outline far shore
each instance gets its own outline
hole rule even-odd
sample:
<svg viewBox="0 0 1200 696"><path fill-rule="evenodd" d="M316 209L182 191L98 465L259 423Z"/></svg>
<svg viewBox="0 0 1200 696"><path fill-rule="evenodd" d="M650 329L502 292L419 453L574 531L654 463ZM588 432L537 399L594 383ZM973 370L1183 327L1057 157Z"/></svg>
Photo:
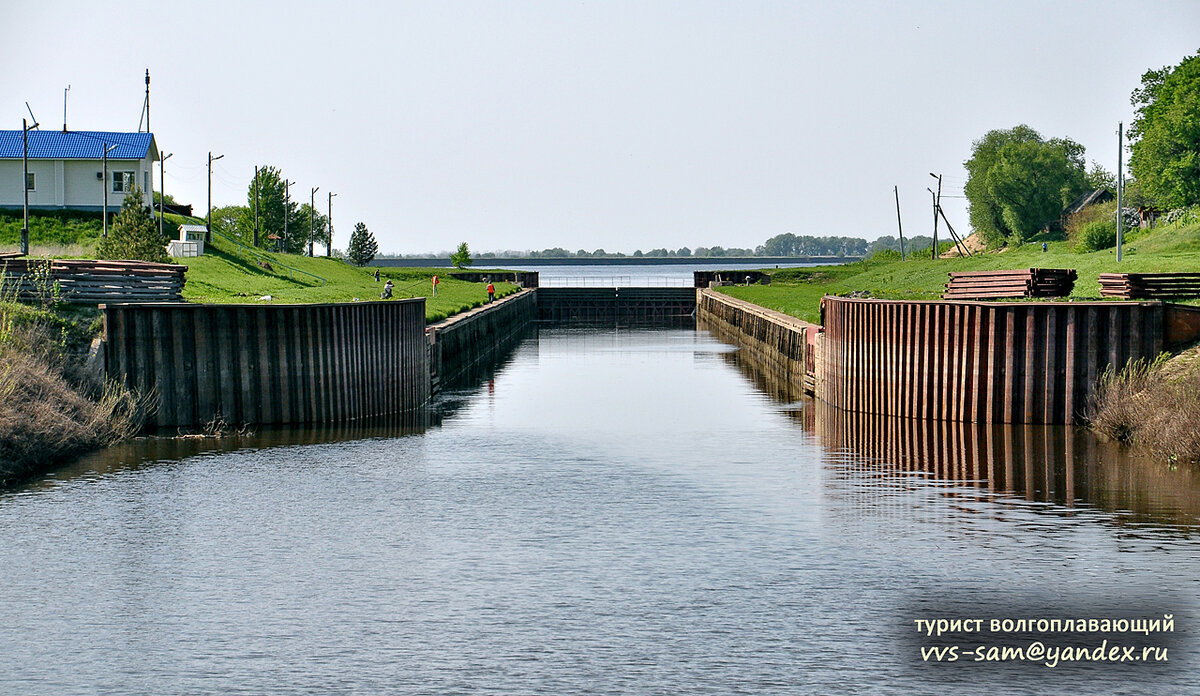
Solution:
<svg viewBox="0 0 1200 696"><path fill-rule="evenodd" d="M861 260L861 256L755 257L567 257L557 258L501 257L473 259L470 268L507 268L517 265L537 266L568 265L705 265L719 266L728 264L751 265L766 267L778 264L833 264L848 263ZM396 258L377 258L368 265L387 267L451 267L452 263L448 257Z"/></svg>

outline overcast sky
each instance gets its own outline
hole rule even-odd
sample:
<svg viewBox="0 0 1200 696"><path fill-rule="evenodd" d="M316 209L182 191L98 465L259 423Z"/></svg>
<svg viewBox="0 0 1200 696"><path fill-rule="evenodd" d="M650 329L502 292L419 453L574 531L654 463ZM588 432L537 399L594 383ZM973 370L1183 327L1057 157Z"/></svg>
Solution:
<svg viewBox="0 0 1200 696"><path fill-rule="evenodd" d="M369 2L315 3L203 2L4 2L0 103L5 128L18 129L27 100L45 128L62 128L63 88L70 84L68 128L83 130L137 130L145 68L151 69L151 122L160 148L175 155L166 166L166 191L202 213L206 204L206 153L226 155L214 166L213 204L244 203L255 163L280 167L304 199L316 185L322 211L332 190L336 246L343 247L354 222L365 221L387 253L447 250L466 239L474 250L578 248L626 251L699 246L752 247L779 233L875 237L896 232L893 185L899 185L905 234L930 233L929 171L945 173L945 196L960 196L972 140L989 130L1027 123L1047 137L1068 136L1085 145L1088 157L1115 171L1117 122L1131 119L1129 96L1145 70L1175 64L1200 48L1200 2L964 2ZM956 227L967 228L965 200L947 197L944 206Z"/></svg>

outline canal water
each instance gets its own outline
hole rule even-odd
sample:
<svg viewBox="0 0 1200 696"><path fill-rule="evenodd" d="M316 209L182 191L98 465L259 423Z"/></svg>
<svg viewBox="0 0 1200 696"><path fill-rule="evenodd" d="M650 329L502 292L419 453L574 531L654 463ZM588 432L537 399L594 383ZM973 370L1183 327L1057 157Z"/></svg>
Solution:
<svg viewBox="0 0 1200 696"><path fill-rule="evenodd" d="M789 394L732 347L696 330L580 330L543 328L481 378L442 394L427 424L388 429L271 432L221 440L148 441L109 450L0 498L0 693L807 694L1008 694L1197 693L1198 660L1193 623L1200 580L1200 483L1194 469L1143 461L1070 430L936 429L849 418ZM1078 663L924 661L921 649L951 644L916 629L915 620L1144 617L1174 616L1175 632L1104 638L1167 649L1168 662ZM1091 635L1040 635L1045 644L1094 641ZM985 642L985 636L958 635L962 651ZM1009 635L992 644L1028 642L1028 636Z"/></svg>

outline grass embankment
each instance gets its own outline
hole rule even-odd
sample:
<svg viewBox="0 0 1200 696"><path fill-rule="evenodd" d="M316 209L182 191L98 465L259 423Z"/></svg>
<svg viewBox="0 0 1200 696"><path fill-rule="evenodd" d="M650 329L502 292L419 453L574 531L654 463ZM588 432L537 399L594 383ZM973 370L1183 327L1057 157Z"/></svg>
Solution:
<svg viewBox="0 0 1200 696"><path fill-rule="evenodd" d="M860 262L836 266L768 270L772 275L772 285L735 286L719 288L721 292L812 322L819 321L819 301L824 294L845 295L855 292L884 299L937 299L942 295L948 272L1030 268L1074 268L1079 273L1071 299L1099 299L1098 274L1109 272L1200 272L1200 224L1176 228L1162 227L1144 232L1138 231L1128 237L1122 262L1117 264L1114 249L1081 254L1074 251L1070 242L1058 240L1048 241L1048 251L1041 251L1041 240L1007 250L983 252L973 257L931 260L929 252L901 261L896 253L882 254Z"/></svg>
<svg viewBox="0 0 1200 696"><path fill-rule="evenodd" d="M1168 359L1163 358L1150 365L1138 361L1117 372L1109 372L1102 378L1089 406L1088 419L1093 428L1110 437L1133 445L1171 462L1200 462L1200 347L1194 347Z"/></svg>
<svg viewBox="0 0 1200 696"><path fill-rule="evenodd" d="M99 325L99 315L95 308L32 306L11 301L11 296L0 297L0 487L34 476L72 457L133 435L142 425L146 403L127 390L106 383L100 373L88 371L85 360L88 346Z"/></svg>
<svg viewBox="0 0 1200 696"><path fill-rule="evenodd" d="M413 268L379 268L380 281L373 280L376 267L356 267L334 258L300 256L259 251L257 256L239 251L237 245L215 235L202 257L174 260L188 266L184 297L189 302L214 303L327 303L378 300L386 280L391 279L394 285L393 298L426 297L426 320L433 322L484 304L487 298L484 284L454 280L447 276L453 269ZM495 283L497 296L501 297L518 291L519 287L508 283ZM437 297L431 297L431 279L436 274L440 279ZM258 299L270 295L270 301ZM264 267L259 261L264 261L270 268ZM326 279L324 284L316 276Z"/></svg>

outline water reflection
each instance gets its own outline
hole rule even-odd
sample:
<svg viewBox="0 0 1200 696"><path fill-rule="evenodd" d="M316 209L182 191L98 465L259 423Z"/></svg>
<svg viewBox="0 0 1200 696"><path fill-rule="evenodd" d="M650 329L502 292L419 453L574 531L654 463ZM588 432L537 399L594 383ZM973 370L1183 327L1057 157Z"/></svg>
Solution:
<svg viewBox="0 0 1200 696"><path fill-rule="evenodd" d="M918 420L846 412L800 394L793 383L747 350L737 350L723 356L764 392L787 406L786 411L821 443L846 473L884 483L916 479L957 484L946 489L948 494L967 497L996 496L998 502L1018 500L1051 506L1048 511L1057 514L1080 507L1114 513L1116 522L1165 525L1189 534L1200 524L1200 473L1193 467L1175 465L1137 455L1128 448L1100 438L1084 428L1068 426L1007 425ZM886 487L876 487L878 495L887 495Z"/></svg>

